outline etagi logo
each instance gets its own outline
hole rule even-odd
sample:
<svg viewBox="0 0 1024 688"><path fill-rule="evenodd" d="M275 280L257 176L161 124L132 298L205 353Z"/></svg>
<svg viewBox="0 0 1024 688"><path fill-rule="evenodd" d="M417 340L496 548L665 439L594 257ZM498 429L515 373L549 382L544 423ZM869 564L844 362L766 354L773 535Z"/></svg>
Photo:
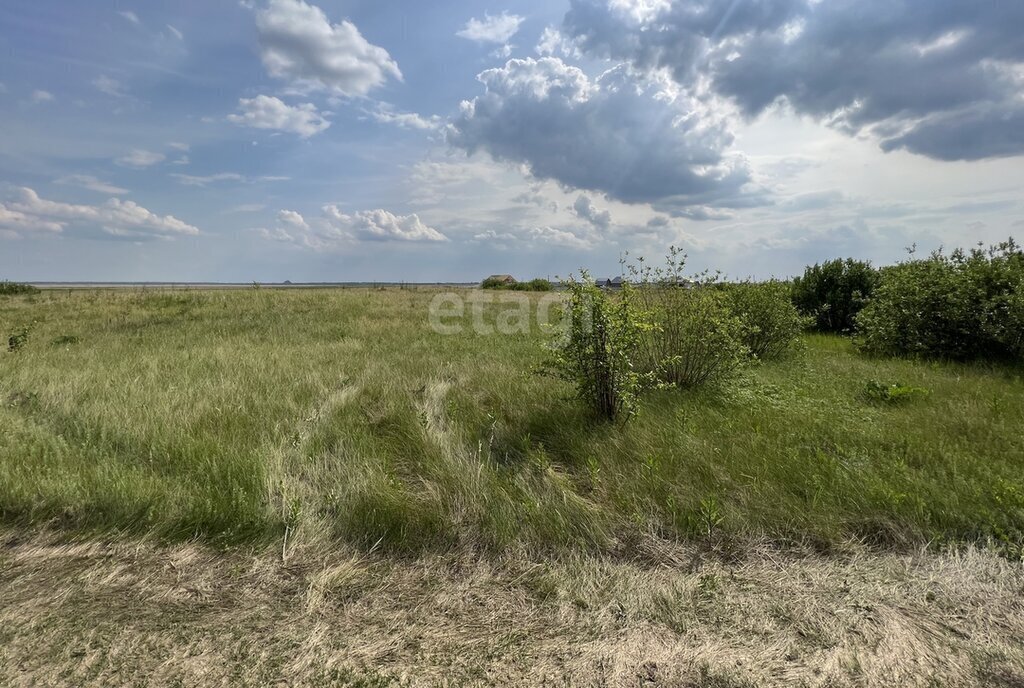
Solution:
<svg viewBox="0 0 1024 688"><path fill-rule="evenodd" d="M434 295L429 306L429 323L432 330L438 334L451 335L463 333L468 329L479 335L504 335L529 334L535 327L544 332L557 332L565 325L560 315L563 297L556 293L548 293L538 297L531 297L522 293L495 293L475 291L470 293L444 292Z"/></svg>

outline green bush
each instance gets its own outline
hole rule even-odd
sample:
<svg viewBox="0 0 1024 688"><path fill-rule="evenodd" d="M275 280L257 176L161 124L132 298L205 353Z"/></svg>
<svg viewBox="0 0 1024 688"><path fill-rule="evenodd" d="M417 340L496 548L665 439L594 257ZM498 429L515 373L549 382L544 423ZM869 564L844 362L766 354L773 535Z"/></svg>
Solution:
<svg viewBox="0 0 1024 688"><path fill-rule="evenodd" d="M728 285L725 289L728 305L743 324L743 342L754 356L763 360L779 359L790 353L798 346L800 335L807 323L790 300L790 289L787 284L775 281L760 283L746 282Z"/></svg>
<svg viewBox="0 0 1024 688"><path fill-rule="evenodd" d="M627 285L620 294L610 295L596 286L584 270L579 281L571 277L567 283L567 298L564 314L566 330L562 339L554 344L552 357L545 368L575 385L576 395L602 419L629 418L638 411L638 396L644 385L644 376L638 372L635 362L644 326L634 305L632 290Z"/></svg>
<svg viewBox="0 0 1024 688"><path fill-rule="evenodd" d="M30 327L24 327L9 336L8 341L8 350L11 352L16 352L22 350L28 343L30 336Z"/></svg>
<svg viewBox="0 0 1024 688"><path fill-rule="evenodd" d="M510 284L498 278L488 277L481 284L481 289L506 289L510 287Z"/></svg>
<svg viewBox="0 0 1024 688"><path fill-rule="evenodd" d="M899 382L885 383L875 380L869 380L864 389L863 396L869 402L888 405L899 405L921 397L927 396L930 391L925 388L905 385Z"/></svg>
<svg viewBox="0 0 1024 688"><path fill-rule="evenodd" d="M1005 317L1003 321L1005 325L1002 332L998 334L1000 340L1012 353L1018 357L1024 358L1024 279L1017 282L1013 289L1013 294L1007 298L1005 306Z"/></svg>
<svg viewBox="0 0 1024 688"><path fill-rule="evenodd" d="M848 333L854 331L857 315L867 303L879 281L878 272L869 263L848 259L838 259L807 267L803 276L794 279L792 287L792 301L801 314L811 318L815 329L824 332Z"/></svg>
<svg viewBox="0 0 1024 688"><path fill-rule="evenodd" d="M686 256L672 246L663 268L651 268L644 265L629 267L644 318L649 324L641 337L640 364L663 383L685 388L724 382L736 374L750 353L743 341L744 325L732 311L724 291L712 288L714 279L686 280L683 275Z"/></svg>
<svg viewBox="0 0 1024 688"><path fill-rule="evenodd" d="M0 281L0 295L32 295L37 294L41 291L36 287L31 285L7 281Z"/></svg>
<svg viewBox="0 0 1024 688"><path fill-rule="evenodd" d="M553 290L553 285L549 280L541 278L536 278L526 282L518 282L508 283L497 278L490 278L490 277L481 282L481 289L524 291L533 291L540 292Z"/></svg>
<svg viewBox="0 0 1024 688"><path fill-rule="evenodd" d="M553 285L549 280L541 278L537 278L526 282L518 282L510 286L510 289L516 291L522 291L545 292L553 290Z"/></svg>
<svg viewBox="0 0 1024 688"><path fill-rule="evenodd" d="M923 259L915 259L884 269L873 300L858 316L859 344L863 350L876 354L920 356L961 360L976 358L1019 357L1022 353L1021 344L1022 304L1024 289L1024 254L1012 239L988 250L974 249L968 252L957 250L948 255L938 251Z"/></svg>

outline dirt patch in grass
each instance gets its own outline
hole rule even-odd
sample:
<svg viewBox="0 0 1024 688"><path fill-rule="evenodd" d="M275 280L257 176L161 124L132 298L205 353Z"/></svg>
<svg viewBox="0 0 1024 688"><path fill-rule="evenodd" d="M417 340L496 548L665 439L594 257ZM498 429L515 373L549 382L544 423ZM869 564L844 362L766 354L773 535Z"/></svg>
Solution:
<svg viewBox="0 0 1024 688"><path fill-rule="evenodd" d="M283 561L274 549L218 552L196 544L160 546L144 542L66 542L53 535L20 536L9 530L0 537L0 685L322 685L841 686L1022 685L1024 674L1024 570L1021 565L975 547L952 553L887 554L851 545L832 555L751 546L743 556L730 558L652 541L642 562L580 556L534 562L511 554L501 558L439 553L407 560L346 550L296 549Z"/></svg>

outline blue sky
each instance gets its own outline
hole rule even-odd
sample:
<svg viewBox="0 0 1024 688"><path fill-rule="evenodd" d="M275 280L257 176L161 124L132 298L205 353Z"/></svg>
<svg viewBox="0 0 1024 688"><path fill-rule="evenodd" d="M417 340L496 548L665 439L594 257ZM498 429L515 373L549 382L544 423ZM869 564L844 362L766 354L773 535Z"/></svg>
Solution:
<svg viewBox="0 0 1024 688"><path fill-rule="evenodd" d="M721 269L734 276L786 276L817 260L849 254L883 263L899 260L906 247L968 246L1024 234L1024 47L1018 38L1024 4L958 0L924 4L910 0L570 0L563 2L388 2L283 0L144 2L9 0L0 10L0 278L29 280L410 281L474 280L495 271L526 277L563 274L580 267L612 273L624 251L657 256L673 243L689 253L692 270Z"/></svg>

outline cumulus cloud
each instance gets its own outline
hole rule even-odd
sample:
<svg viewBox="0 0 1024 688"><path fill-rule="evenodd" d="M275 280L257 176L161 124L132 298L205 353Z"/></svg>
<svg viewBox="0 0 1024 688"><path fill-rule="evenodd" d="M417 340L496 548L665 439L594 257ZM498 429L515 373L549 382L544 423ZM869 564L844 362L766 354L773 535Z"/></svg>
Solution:
<svg viewBox="0 0 1024 688"><path fill-rule="evenodd" d="M401 216L382 209L358 212L351 215L345 214L335 205L328 205L323 208L325 218L332 228L343 233L348 233L360 239L380 241L408 241L441 242L449 240L442 233L424 224L416 214Z"/></svg>
<svg viewBox="0 0 1024 688"><path fill-rule="evenodd" d="M0 227L17 233L21 230L36 230L60 233L69 225L78 225L97 228L110 235L127 238L168 238L199 234L199 229L170 215L160 216L133 202L113 198L99 206L71 204L43 199L33 189L22 187L16 190L15 200L0 204Z"/></svg>
<svg viewBox="0 0 1024 688"><path fill-rule="evenodd" d="M595 243L591 238L577 234L568 229L558 228L547 226L538 226L530 229L528 233L529 238L537 242L576 249L589 249L594 247Z"/></svg>
<svg viewBox="0 0 1024 688"><path fill-rule="evenodd" d="M1024 101L1019 96L1024 79L1024 46L1019 39L1019 27L1024 24L1024 4L1016 2L877 0L697 0L690 2L635 0L572 0L561 30L583 51L594 56L629 62L638 71L667 70L684 89L704 86L731 100L750 118L780 102L852 135L868 134L880 141L884 150L902 149L942 160L967 160L1024 154Z"/></svg>
<svg viewBox="0 0 1024 688"><path fill-rule="evenodd" d="M317 251L335 250L359 241L438 242L449 241L446 236L423 223L416 214L401 216L382 209L356 212L351 214L345 213L336 205L327 205L322 208L322 217L308 221L298 211L282 210L277 213L277 226L273 228L260 228L255 231L264 239L293 244Z"/></svg>
<svg viewBox="0 0 1024 688"><path fill-rule="evenodd" d="M572 41L564 36L558 29L549 26L544 29L535 48L535 52L542 56L550 56L579 57L579 52Z"/></svg>
<svg viewBox="0 0 1024 688"><path fill-rule="evenodd" d="M46 90L38 89L32 92L30 96L30 101L37 104L51 102L55 100L55 96Z"/></svg>
<svg viewBox="0 0 1024 688"><path fill-rule="evenodd" d="M607 230L611 224L611 215L608 210L600 211L597 209L590 197L582 194L578 196L573 205L573 211L576 216L589 222L596 227L602 230Z"/></svg>
<svg viewBox="0 0 1024 688"><path fill-rule="evenodd" d="M252 99L243 98L239 100L240 114L229 115L227 119L236 124L261 129L269 129L294 133L303 138L307 138L327 129L331 125L312 103L307 103L290 106L274 96L259 95Z"/></svg>
<svg viewBox="0 0 1024 688"><path fill-rule="evenodd" d="M332 25L322 10L301 0L270 0L266 6L255 13L263 64L272 77L286 80L299 91L325 90L351 96L364 95L390 78L401 80L402 76L397 64L385 49L368 42L352 22L344 20Z"/></svg>
<svg viewBox="0 0 1024 688"><path fill-rule="evenodd" d="M142 149L134 149L127 154L116 159L115 161L118 165L137 168L146 168L161 162L167 157L163 154Z"/></svg>
<svg viewBox="0 0 1024 688"><path fill-rule="evenodd" d="M91 175L69 175L54 180L59 184L77 186L100 193L112 195L121 195L129 193L129 190L103 181Z"/></svg>
<svg viewBox="0 0 1024 688"><path fill-rule="evenodd" d="M287 226L298 229L308 229L309 227L302 215L299 212L285 209L278 212L277 218L278 222Z"/></svg>
<svg viewBox="0 0 1024 688"><path fill-rule="evenodd" d="M745 159L725 153L733 138L725 122L700 102L665 92L652 83L638 82L626 67L615 68L592 80L583 71L554 57L509 60L505 65L478 74L486 93L462 104L461 111L448 128L448 142L471 153L482 149L498 160L526 165L534 177L555 180L568 187L599 192L626 203L657 203L668 206L703 204L737 204L751 178Z"/></svg>
<svg viewBox="0 0 1024 688"><path fill-rule="evenodd" d="M462 29L457 32L457 36L480 43L491 43L504 44L518 32L523 17L504 12L500 15L494 16L487 15L482 19L471 18Z"/></svg>
<svg viewBox="0 0 1024 688"><path fill-rule="evenodd" d="M492 229L490 229L473 235L472 240L476 242L493 243L498 243L513 242L518 240L517 236L511 233L505 232L498 232Z"/></svg>

